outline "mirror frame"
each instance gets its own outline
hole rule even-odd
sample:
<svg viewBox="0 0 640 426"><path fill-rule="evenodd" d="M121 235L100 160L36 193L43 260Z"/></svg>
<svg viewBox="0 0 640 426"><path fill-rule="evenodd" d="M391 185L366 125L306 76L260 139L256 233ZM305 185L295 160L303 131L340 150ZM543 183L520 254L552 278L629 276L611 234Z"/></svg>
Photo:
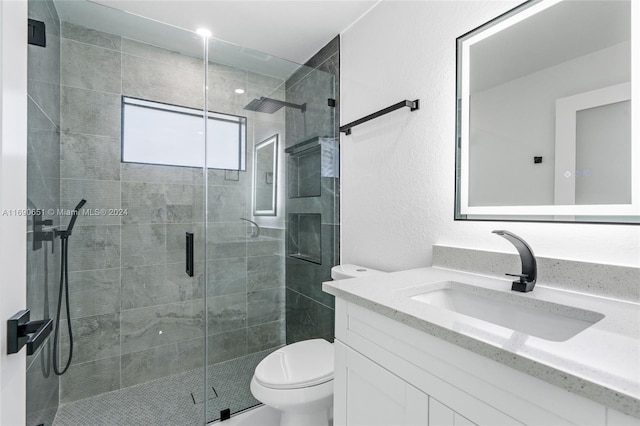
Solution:
<svg viewBox="0 0 640 426"><path fill-rule="evenodd" d="M490 36L554 5L564 0L530 0L464 34L456 39L456 142L455 193L454 220L549 222L631 224L640 224L640 141L636 135L640 134L640 108L632 108L631 116L632 152L632 199L631 204L587 205L493 206L468 206L469 122L469 70L470 46ZM631 45L640 45L640 29L634 28L634 23L640 23L640 3L632 0L631 29ZM632 49L632 81L636 80L640 67L640 54ZM640 85L632 85L632 98L640 99Z"/></svg>
<svg viewBox="0 0 640 426"><path fill-rule="evenodd" d="M277 133L259 143L254 146L253 171L253 189L252 193L253 215L256 216L277 216L277 185L278 181L277 177L278 173L278 159L279 137ZM256 198L258 186L258 153L260 149L267 149L271 145L273 145L272 149L274 153L272 168L272 182L273 186L272 191L272 209L259 210L257 207ZM265 179L269 179L268 178L265 174Z"/></svg>

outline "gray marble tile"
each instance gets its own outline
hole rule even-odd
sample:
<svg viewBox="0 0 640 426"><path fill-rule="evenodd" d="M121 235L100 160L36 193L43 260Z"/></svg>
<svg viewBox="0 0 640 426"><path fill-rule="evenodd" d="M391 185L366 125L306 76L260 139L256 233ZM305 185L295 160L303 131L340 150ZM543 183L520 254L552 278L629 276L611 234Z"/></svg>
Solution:
<svg viewBox="0 0 640 426"><path fill-rule="evenodd" d="M122 52L134 56L176 66L192 68L198 70L203 70L204 62L202 59L185 55L179 52L173 51L160 47L126 38L122 38ZM198 51L201 51L202 40L198 37L193 39L194 46L197 46Z"/></svg>
<svg viewBox="0 0 640 426"><path fill-rule="evenodd" d="M120 138L121 106L121 97L118 95L92 91L66 86L61 86L61 130L66 132L104 136Z"/></svg>
<svg viewBox="0 0 640 426"><path fill-rule="evenodd" d="M46 82L35 80L28 80L28 94L50 121L58 128L60 124L60 88L59 84Z"/></svg>
<svg viewBox="0 0 640 426"><path fill-rule="evenodd" d="M278 347L285 344L285 320L257 325L247 328L247 349L249 353Z"/></svg>
<svg viewBox="0 0 640 426"><path fill-rule="evenodd" d="M120 52L62 38L61 43L60 84L90 90L121 94L121 56Z"/></svg>
<svg viewBox="0 0 640 426"><path fill-rule="evenodd" d="M152 380L190 370L204 366L204 338L199 338L140 351L135 353L123 354L121 361L121 367L122 387L130 386L148 382Z"/></svg>
<svg viewBox="0 0 640 426"><path fill-rule="evenodd" d="M247 289L247 258L242 257L230 258L211 261L207 262L208 268L208 296L219 296L238 293L246 293Z"/></svg>
<svg viewBox="0 0 640 426"><path fill-rule="evenodd" d="M209 72L209 78L214 78L218 76L242 82L246 82L248 77L247 76L247 71L243 69L230 66L218 63L213 62L209 62L208 68Z"/></svg>
<svg viewBox="0 0 640 426"><path fill-rule="evenodd" d="M322 254L323 258L323 265L330 267L340 263L340 229L339 225L323 224L322 227L322 238L324 243L325 249ZM330 277L330 270L328 273Z"/></svg>
<svg viewBox="0 0 640 426"><path fill-rule="evenodd" d="M204 296L205 282L205 275L204 270L205 266L204 262L198 261L194 262L194 276L190 277L185 273L186 266L184 261L179 263L167 263L166 268L166 274L169 285L178 289L179 299L181 301L200 299Z"/></svg>
<svg viewBox="0 0 640 426"><path fill-rule="evenodd" d="M246 327L247 323L247 297L246 293L234 294L207 298L207 308L208 334L215 334L227 331Z"/></svg>
<svg viewBox="0 0 640 426"><path fill-rule="evenodd" d="M307 108L304 115L295 110L288 108L286 112L287 135L290 140L301 141L316 136L332 136L335 131L335 109L327 106L326 98L335 98L334 76L319 70L313 70L294 85L287 88L286 98L288 102L297 103L307 103Z"/></svg>
<svg viewBox="0 0 640 426"><path fill-rule="evenodd" d="M120 51L121 47L121 37L119 36L92 29L86 27L63 21L61 24L61 34L64 38L103 48Z"/></svg>
<svg viewBox="0 0 640 426"><path fill-rule="evenodd" d="M247 255L250 257L280 255L284 255L284 249L285 245L284 240L261 236L257 238L247 238Z"/></svg>
<svg viewBox="0 0 640 426"><path fill-rule="evenodd" d="M186 242L186 232L194 233L194 261L199 262L204 260L204 225L201 223L187 223L185 224L166 224L167 234L167 255L167 263L182 264L184 270L186 258L185 246ZM196 267L196 272L199 270Z"/></svg>
<svg viewBox="0 0 640 426"><path fill-rule="evenodd" d="M75 271L120 268L121 243L120 240L120 225L111 225L87 226L80 224L79 219L69 240L69 271Z"/></svg>
<svg viewBox="0 0 640 426"><path fill-rule="evenodd" d="M50 119L37 103L36 103L29 97L27 106L28 122L28 128L30 132L38 131L57 132L58 128L51 118Z"/></svg>
<svg viewBox="0 0 640 426"><path fill-rule="evenodd" d="M249 326L276 321L284 320L285 314L285 287L281 287L247 293L247 323Z"/></svg>
<svg viewBox="0 0 640 426"><path fill-rule="evenodd" d="M203 268L195 268L201 272L192 277L187 276L184 270L184 263L175 264L134 267L122 268L122 310L126 310L192 300L203 298L204 279Z"/></svg>
<svg viewBox="0 0 640 426"><path fill-rule="evenodd" d="M38 46L28 45L28 68L27 73L28 79L60 85L60 37L56 35L47 34L47 47L43 48Z"/></svg>
<svg viewBox="0 0 640 426"><path fill-rule="evenodd" d="M269 89L265 91L269 92L274 90L280 88L284 89L284 85L285 81L281 79L266 75L252 72L247 72L247 81L252 84L257 86L261 86L262 90Z"/></svg>
<svg viewBox="0 0 640 426"><path fill-rule="evenodd" d="M45 29L47 36L52 35L60 35L60 20L52 0L33 0L28 2L28 18L45 22Z"/></svg>
<svg viewBox="0 0 640 426"><path fill-rule="evenodd" d="M334 76L333 87L334 85L334 97L336 100L336 105L331 120L334 124L334 132L332 136L339 135L339 125L338 121L340 116L340 55L339 51L331 56L325 61L319 65L318 69Z"/></svg>
<svg viewBox="0 0 640 426"><path fill-rule="evenodd" d="M286 230L283 226L283 228L277 228L269 227L263 226L265 227L261 227L261 235L267 237L284 241L286 234Z"/></svg>
<svg viewBox="0 0 640 426"><path fill-rule="evenodd" d="M120 201L120 182L116 181L104 181L72 179L61 179L60 183L61 189L61 206L65 209L73 209L82 198L87 201L83 207L77 219L76 225L119 225L122 217L117 214L121 206ZM71 217L62 217L61 221L64 226L70 221ZM124 218L129 216L121 216Z"/></svg>
<svg viewBox="0 0 640 426"><path fill-rule="evenodd" d="M126 224L122 226L122 266L162 265L166 263L166 226L163 224Z"/></svg>
<svg viewBox="0 0 640 426"><path fill-rule="evenodd" d="M121 186L122 208L127 210L127 215L122 217L122 224L132 224L137 223L141 224L160 223L166 223L166 214L165 185L161 184L138 182L122 182Z"/></svg>
<svg viewBox="0 0 640 426"><path fill-rule="evenodd" d="M212 111L223 113L238 115L245 115L244 107L249 101L247 98L247 85L246 81L241 81L219 75L215 75L210 71L208 97L208 108ZM234 91L240 88L246 92L240 95Z"/></svg>
<svg viewBox="0 0 640 426"><path fill-rule="evenodd" d="M322 216L322 223L331 224L338 223L335 218L335 211L337 204L336 196L338 187L337 185L338 179L333 178L323 177L320 181L320 197L288 198L286 208L287 214L298 213L302 214L307 213L320 213Z"/></svg>
<svg viewBox="0 0 640 426"><path fill-rule="evenodd" d="M120 268L71 272L69 272L69 285L72 289L69 294L71 315L72 319L108 314L119 312L120 308ZM61 317L66 318L66 312L62 311Z"/></svg>
<svg viewBox="0 0 640 426"><path fill-rule="evenodd" d="M26 255L26 272L28 278L47 274L51 272L57 272L57 269L53 269L50 262L56 258L55 253L51 253L50 250L32 250L33 236L33 232L27 232L26 237L27 248ZM31 283L27 282L27 286Z"/></svg>
<svg viewBox="0 0 640 426"><path fill-rule="evenodd" d="M233 359L247 354L247 328L241 328L241 329L225 332L209 335L207 339L208 349L208 361L209 365Z"/></svg>
<svg viewBox="0 0 640 426"><path fill-rule="evenodd" d="M130 55L125 53L122 57L122 90L124 95L160 102L199 109L204 107L202 86L204 78L201 66L178 66Z"/></svg>
<svg viewBox="0 0 640 426"><path fill-rule="evenodd" d="M287 253L291 255L299 256L321 265L322 261L321 214L289 214L289 230L287 244Z"/></svg>
<svg viewBox="0 0 640 426"><path fill-rule="evenodd" d="M209 186L209 207L208 222L238 222L240 217L246 217L248 212L247 199L247 194L239 191L235 188L226 186Z"/></svg>
<svg viewBox="0 0 640 426"><path fill-rule="evenodd" d="M195 300L123 311L121 313L121 335L122 353L126 354L140 351L154 347L163 346L204 336L204 300Z"/></svg>
<svg viewBox="0 0 640 426"><path fill-rule="evenodd" d="M60 391L60 402L63 404L107 392L120 389L120 376L119 371L120 361L120 357L113 357L71 366L65 375L61 376Z"/></svg>
<svg viewBox="0 0 640 426"><path fill-rule="evenodd" d="M207 252L208 260L234 258L247 256L247 250L246 225L238 220L236 224L228 224L208 223L207 244Z"/></svg>
<svg viewBox="0 0 640 426"><path fill-rule="evenodd" d="M57 302L59 291L59 275L58 272L46 274L27 274L27 304L26 308L30 310L31 314L31 320L37 320L49 318L55 318L57 306ZM28 366L33 360L34 356L27 356L27 360Z"/></svg>
<svg viewBox="0 0 640 426"><path fill-rule="evenodd" d="M286 344L294 343L303 340L315 338L323 338L333 343L334 332L335 316L334 310L316 302L311 299L296 292L287 288L286 297Z"/></svg>
<svg viewBox="0 0 640 426"><path fill-rule="evenodd" d="M321 265L289 257L286 261L286 287L308 297L311 299L328 307L333 308L334 304L334 296L322 291L322 282L331 280L331 268L333 264L325 263Z"/></svg>
<svg viewBox="0 0 640 426"><path fill-rule="evenodd" d="M208 169L208 181L209 185L218 186L229 186L238 188L238 191L246 190L248 187L250 181L248 171L239 171L237 175L238 180L231 180L228 176L227 170L213 169Z"/></svg>
<svg viewBox="0 0 640 426"><path fill-rule="evenodd" d="M120 322L118 313L110 313L112 314L99 315L90 317L71 319L71 325L74 341L73 354L71 365L74 365L106 358L115 357L120 355ZM65 319L60 321L60 366L66 365L70 348L67 320Z"/></svg>
<svg viewBox="0 0 640 426"><path fill-rule="evenodd" d="M203 185L203 168L198 168L180 167L130 163L121 163L121 181L142 182L194 185Z"/></svg>
<svg viewBox="0 0 640 426"><path fill-rule="evenodd" d="M51 365L51 344L49 343L47 348L43 351L38 352L34 361L26 371L26 393L28 396L26 399L26 417L28 425L36 425L43 424L46 426L51 426L57 410L59 395L59 377L54 374Z"/></svg>
<svg viewBox="0 0 640 426"><path fill-rule="evenodd" d="M28 129L27 134L27 185L33 189L33 186L40 184L39 178L46 178L58 180L61 172L59 159L60 157L60 136L57 131ZM59 199L59 182L58 187L55 191L56 195ZM43 209L44 206L37 206Z"/></svg>
<svg viewBox="0 0 640 426"><path fill-rule="evenodd" d="M298 176L297 186L299 195L304 196L317 196L321 194L320 174L321 170L321 159L320 155L309 155L298 158L297 171L297 178Z"/></svg>
<svg viewBox="0 0 640 426"><path fill-rule="evenodd" d="M266 256L250 257L247 260L247 287L248 291L255 291L278 287L283 287L285 284L285 260L283 256L277 255L270 255Z"/></svg>
<svg viewBox="0 0 640 426"><path fill-rule="evenodd" d="M39 208L46 209L43 218L48 219L52 219L55 223L59 223L58 217L47 213L46 210L51 209L57 209L60 205L60 195L59 190L60 184L60 180L56 178L50 178L32 175L28 169L28 174L27 197L32 202Z"/></svg>
<svg viewBox="0 0 640 426"><path fill-rule="evenodd" d="M63 132L60 136L60 177L71 179L83 179L120 181L120 167L121 147L119 138L77 134Z"/></svg>
<svg viewBox="0 0 640 426"><path fill-rule="evenodd" d="M203 206L204 194L204 187L200 185L182 185L167 184L165 187L166 211L166 219L167 223L180 223L203 222L204 218L204 210Z"/></svg>

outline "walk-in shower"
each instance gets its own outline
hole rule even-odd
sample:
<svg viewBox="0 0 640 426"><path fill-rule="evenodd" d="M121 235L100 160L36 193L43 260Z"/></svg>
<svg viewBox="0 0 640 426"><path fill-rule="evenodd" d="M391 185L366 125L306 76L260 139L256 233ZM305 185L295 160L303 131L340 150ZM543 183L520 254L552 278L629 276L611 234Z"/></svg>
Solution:
<svg viewBox="0 0 640 426"><path fill-rule="evenodd" d="M58 230L52 241L38 242L34 225L28 233L27 299L33 319L56 318L56 326L50 338L27 361L27 425L199 425L228 417L258 404L248 387L255 366L271 351L299 338L328 336L331 302L318 293L324 275L288 259L289 218L308 213L318 214L318 227L296 229L296 244L303 249L321 240L324 254L308 267L329 270L335 263L336 220L335 199L328 204L317 196L289 198L287 188L290 171L285 150L313 137L335 142L335 110L326 100L335 98L333 74L253 52L244 48L87 1L29 0L29 18L44 23L47 46L29 45L28 196L44 213L37 226ZM329 198L336 194L336 166L328 167L327 158L338 152L324 149L322 156L299 157L294 176L304 184L321 186ZM277 170L254 177L254 145L278 134ZM273 216L254 216L252 191L256 180L278 184ZM190 273L186 273L186 235L193 235L189 260ZM307 291L301 287L300 279L317 281L317 288ZM79 213L66 212L73 205Z"/></svg>

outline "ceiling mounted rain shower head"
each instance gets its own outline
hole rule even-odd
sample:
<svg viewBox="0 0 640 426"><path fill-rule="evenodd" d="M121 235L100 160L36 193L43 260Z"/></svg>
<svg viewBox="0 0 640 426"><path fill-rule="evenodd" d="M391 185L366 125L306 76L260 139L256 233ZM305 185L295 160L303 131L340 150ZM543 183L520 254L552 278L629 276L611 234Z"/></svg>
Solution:
<svg viewBox="0 0 640 426"><path fill-rule="evenodd" d="M264 97L259 98L261 99L254 99L243 108L246 110L272 114L276 112L285 106L300 109L303 114L306 110L306 103L300 105L278 100Z"/></svg>

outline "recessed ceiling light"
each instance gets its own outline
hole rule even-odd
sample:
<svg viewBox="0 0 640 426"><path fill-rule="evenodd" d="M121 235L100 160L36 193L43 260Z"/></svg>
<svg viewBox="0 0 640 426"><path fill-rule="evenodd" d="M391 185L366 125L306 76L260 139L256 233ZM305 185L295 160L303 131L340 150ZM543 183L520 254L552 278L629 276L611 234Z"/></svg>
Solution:
<svg viewBox="0 0 640 426"><path fill-rule="evenodd" d="M196 28L196 33L201 36L207 38L212 36L212 32L209 30L205 28L198 28L197 30Z"/></svg>
<svg viewBox="0 0 640 426"><path fill-rule="evenodd" d="M246 93L245 92L245 90L241 88L237 88L236 90L235 88L235 93L240 94Z"/></svg>

